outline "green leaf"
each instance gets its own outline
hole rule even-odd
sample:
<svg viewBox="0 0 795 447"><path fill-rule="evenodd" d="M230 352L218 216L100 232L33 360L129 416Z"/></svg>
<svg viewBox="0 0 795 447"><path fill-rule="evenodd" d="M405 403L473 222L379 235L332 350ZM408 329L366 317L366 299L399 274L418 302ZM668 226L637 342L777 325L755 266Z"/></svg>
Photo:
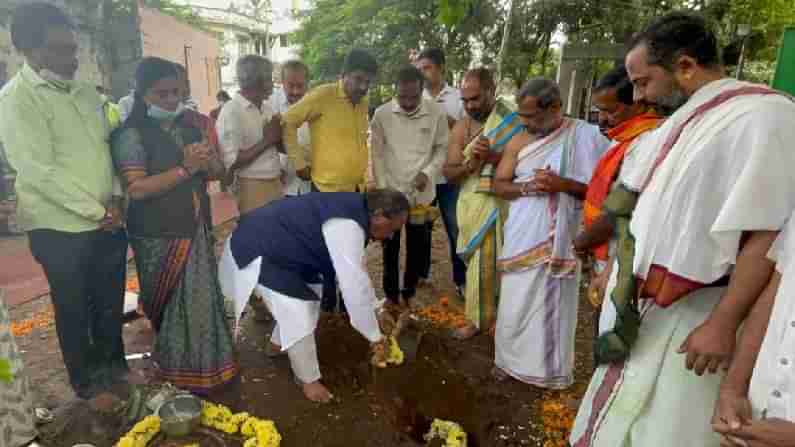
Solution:
<svg viewBox="0 0 795 447"><path fill-rule="evenodd" d="M0 358L0 381L7 383L11 383L15 377L11 371L11 364L9 360L4 358Z"/></svg>

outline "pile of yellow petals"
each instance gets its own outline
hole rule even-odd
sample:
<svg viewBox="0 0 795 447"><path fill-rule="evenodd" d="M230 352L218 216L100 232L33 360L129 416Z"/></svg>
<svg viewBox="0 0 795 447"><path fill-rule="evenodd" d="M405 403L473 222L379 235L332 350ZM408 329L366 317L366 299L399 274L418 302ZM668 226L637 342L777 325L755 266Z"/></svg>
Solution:
<svg viewBox="0 0 795 447"><path fill-rule="evenodd" d="M201 424L207 427L229 434L234 434L239 433L248 439L244 442L244 447L279 447L281 438L272 420L262 420L250 415L246 412L234 413L227 407L219 404L215 404L204 401L201 417Z"/></svg>
<svg viewBox="0 0 795 447"><path fill-rule="evenodd" d="M160 418L156 416L147 416L136 424L127 434L120 439L116 445L116 447L146 447L149 442L160 432Z"/></svg>
<svg viewBox="0 0 795 447"><path fill-rule="evenodd" d="M263 420L251 417L243 423L241 430L241 435L248 437L243 447L279 447L281 439L281 435L279 434L273 421L269 420Z"/></svg>
<svg viewBox="0 0 795 447"><path fill-rule="evenodd" d="M546 440L543 447L566 447L568 444L568 440L577 412L565 403L573 398L571 395L558 393L549 393L544 395L541 401L541 418L543 423Z"/></svg>
<svg viewBox="0 0 795 447"><path fill-rule="evenodd" d="M434 439L439 439L445 441L445 447L467 447L467 434L459 424L454 422L437 419L434 419L429 432L424 437L425 441L430 441Z"/></svg>
<svg viewBox="0 0 795 447"><path fill-rule="evenodd" d="M404 354L397 341L396 337L390 335L387 339L386 353L374 353L372 364L379 368L385 368L390 365L395 366L401 365L404 361Z"/></svg>

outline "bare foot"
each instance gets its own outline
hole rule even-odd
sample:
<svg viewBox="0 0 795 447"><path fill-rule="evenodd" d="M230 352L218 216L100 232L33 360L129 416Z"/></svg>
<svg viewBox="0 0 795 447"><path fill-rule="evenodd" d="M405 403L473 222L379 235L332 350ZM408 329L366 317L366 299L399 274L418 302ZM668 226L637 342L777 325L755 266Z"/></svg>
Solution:
<svg viewBox="0 0 795 447"><path fill-rule="evenodd" d="M469 339L473 337L479 333L479 329L470 323L463 327L457 329L452 333L453 337L459 340L465 340Z"/></svg>
<svg viewBox="0 0 795 447"><path fill-rule="evenodd" d="M313 402L326 403L332 400L333 396L325 386L319 381L317 381L310 383L301 385L306 398Z"/></svg>

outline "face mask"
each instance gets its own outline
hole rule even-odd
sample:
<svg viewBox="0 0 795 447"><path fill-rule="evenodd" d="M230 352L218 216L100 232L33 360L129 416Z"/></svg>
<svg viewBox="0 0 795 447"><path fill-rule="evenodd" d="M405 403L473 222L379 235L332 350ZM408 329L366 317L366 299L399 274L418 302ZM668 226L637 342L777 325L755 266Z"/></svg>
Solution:
<svg viewBox="0 0 795 447"><path fill-rule="evenodd" d="M67 79L60 75L50 70L46 69L41 69L38 74L41 78L55 86L59 88L68 90L71 85L71 80Z"/></svg>
<svg viewBox="0 0 795 447"><path fill-rule="evenodd" d="M174 120L182 112L184 108L182 104L178 105L177 109L174 111L169 111L165 109L159 107L153 104L148 105L147 115L151 118L160 121L167 121Z"/></svg>

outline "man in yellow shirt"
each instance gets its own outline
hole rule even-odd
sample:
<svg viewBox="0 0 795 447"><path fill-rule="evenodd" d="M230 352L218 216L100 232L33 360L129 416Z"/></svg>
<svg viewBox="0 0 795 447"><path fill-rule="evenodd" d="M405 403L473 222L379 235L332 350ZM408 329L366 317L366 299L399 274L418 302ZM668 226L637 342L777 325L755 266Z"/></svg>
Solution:
<svg viewBox="0 0 795 447"><path fill-rule="evenodd" d="M313 189L323 192L350 192L358 190L364 185L368 161L367 135L368 129L368 102L366 96L370 86L377 73L377 61L365 50L353 49L346 58L341 81L319 86L311 91L282 116L285 145L290 161L296 167L296 173L300 178L312 181ZM298 143L298 130L304 123L308 123L311 136L311 164L306 157L306 153Z"/></svg>
<svg viewBox="0 0 795 447"><path fill-rule="evenodd" d="M290 108L282 117L284 142L289 160L295 168L297 177L312 181L312 190L323 192L352 192L362 190L365 184L368 161L367 135L368 131L368 90L377 73L377 63L373 56L361 49L353 49L345 59L342 77L338 82L322 85L312 90ZM343 305L336 292L336 278L324 278L322 307L326 312ZM310 151L311 163L298 141L298 130L304 123L308 123L311 136Z"/></svg>

